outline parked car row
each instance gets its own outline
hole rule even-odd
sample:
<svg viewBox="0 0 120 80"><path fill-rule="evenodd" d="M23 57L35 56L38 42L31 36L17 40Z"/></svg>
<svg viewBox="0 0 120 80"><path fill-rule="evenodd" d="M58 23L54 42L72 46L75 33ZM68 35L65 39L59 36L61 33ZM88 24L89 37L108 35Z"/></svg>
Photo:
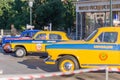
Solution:
<svg viewBox="0 0 120 80"><path fill-rule="evenodd" d="M99 28L92 33L86 40L70 40L65 32L57 31L39 31L30 39L23 40L17 39L19 40L12 40L10 43L4 43L9 45L6 47L6 51L7 50L14 52L17 57L23 57L27 54L32 53L39 53L44 52L48 54L44 61L47 64L57 64L59 70L63 72L71 71L82 68L89 68L99 66L107 66L105 65L112 67L120 67L120 57L119 59L120 53L120 43L119 39L120 33L120 28L118 27L101 27L103 28Z"/></svg>
<svg viewBox="0 0 120 80"><path fill-rule="evenodd" d="M48 53L48 58L47 58L44 60L46 64L57 64L59 70L63 72L77 70L75 69L86 68L92 68L96 67L105 66L117 68L120 68L120 27L103 27L101 28L96 29L98 30L93 31L93 33L88 36L88 38L84 40L69 41L57 43L57 44L48 45L46 46L46 50Z"/></svg>
<svg viewBox="0 0 120 80"><path fill-rule="evenodd" d="M28 54L31 53L40 53L45 52L48 54L44 61L47 64L57 64L59 70L63 72L71 71L82 68L88 68L100 66L107 66L105 65L112 67L120 67L120 45L120 27L101 27L103 28L99 28L91 33L85 40L70 40L65 32L57 31L40 31L35 34L32 38L33 39L25 40L14 40L9 43L9 47L6 48L10 51L16 52L15 53L15 55L18 57L23 57Z"/></svg>

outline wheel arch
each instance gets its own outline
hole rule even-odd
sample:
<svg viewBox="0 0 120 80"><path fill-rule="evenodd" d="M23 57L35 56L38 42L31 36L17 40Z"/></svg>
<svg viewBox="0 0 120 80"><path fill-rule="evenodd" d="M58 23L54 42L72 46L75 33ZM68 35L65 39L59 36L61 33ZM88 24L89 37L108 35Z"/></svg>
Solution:
<svg viewBox="0 0 120 80"><path fill-rule="evenodd" d="M25 49L26 53L27 52L26 48L24 46L20 45L16 45L15 48L16 51L17 47L21 47Z"/></svg>

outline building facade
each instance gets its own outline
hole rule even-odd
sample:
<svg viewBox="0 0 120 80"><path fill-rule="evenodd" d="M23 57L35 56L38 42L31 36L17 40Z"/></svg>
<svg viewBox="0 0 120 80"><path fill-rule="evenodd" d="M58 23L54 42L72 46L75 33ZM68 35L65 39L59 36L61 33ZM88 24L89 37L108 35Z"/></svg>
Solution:
<svg viewBox="0 0 120 80"><path fill-rule="evenodd" d="M114 26L118 26L120 23L120 0L80 0L76 2L75 1L76 7L76 39L82 39L86 37L94 30L100 27L109 26L110 26L111 14L112 16L112 22ZM112 13L112 14L110 13L111 11ZM112 9L111 7L112 5Z"/></svg>

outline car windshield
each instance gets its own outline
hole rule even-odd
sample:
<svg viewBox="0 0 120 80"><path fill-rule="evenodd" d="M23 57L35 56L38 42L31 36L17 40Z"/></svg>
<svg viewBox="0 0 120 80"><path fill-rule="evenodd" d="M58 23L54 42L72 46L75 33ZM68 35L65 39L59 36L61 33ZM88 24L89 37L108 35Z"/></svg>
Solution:
<svg viewBox="0 0 120 80"><path fill-rule="evenodd" d="M86 41L88 41L92 39L98 31L99 30L96 30L92 32L85 40Z"/></svg>
<svg viewBox="0 0 120 80"><path fill-rule="evenodd" d="M24 31L21 33L21 37L32 37L39 31Z"/></svg>

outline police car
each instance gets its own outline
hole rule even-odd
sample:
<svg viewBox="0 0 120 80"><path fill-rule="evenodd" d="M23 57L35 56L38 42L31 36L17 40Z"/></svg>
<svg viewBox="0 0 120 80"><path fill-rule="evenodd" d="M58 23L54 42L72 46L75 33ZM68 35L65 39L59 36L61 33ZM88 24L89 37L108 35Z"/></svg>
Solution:
<svg viewBox="0 0 120 80"><path fill-rule="evenodd" d="M89 37L88 35L88 38L84 40L72 41L60 42L55 44L49 45L46 46L46 50L48 53L48 57L44 60L46 64L58 64L58 69L63 72L77 70L75 69L86 68L102 66L119 67L120 67L120 27L101 27L103 28L99 28L91 33Z"/></svg>
<svg viewBox="0 0 120 80"><path fill-rule="evenodd" d="M26 54L33 53L39 53L46 52L45 47L47 45L54 44L55 43L69 40L69 39L66 33L61 31L39 31L41 32L37 32L32 39L33 40L16 40L10 43L10 50L16 53L14 54L18 57L22 57L26 55Z"/></svg>

